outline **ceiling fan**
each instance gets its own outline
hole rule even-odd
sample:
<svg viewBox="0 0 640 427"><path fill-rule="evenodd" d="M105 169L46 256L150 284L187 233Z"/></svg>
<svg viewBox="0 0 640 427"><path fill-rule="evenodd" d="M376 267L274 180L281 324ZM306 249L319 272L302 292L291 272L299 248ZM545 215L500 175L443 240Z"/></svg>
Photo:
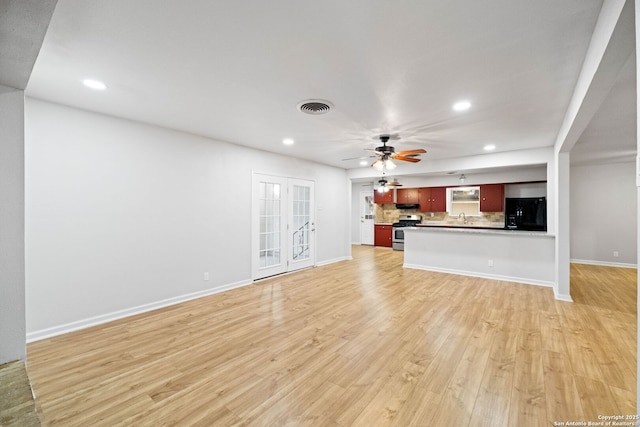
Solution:
<svg viewBox="0 0 640 427"><path fill-rule="evenodd" d="M370 165L379 171L390 170L394 170L396 166L392 160L399 160L414 163L421 161L418 157L421 154L426 153L426 150L422 149L405 150L396 152L394 147L386 145L391 137L392 136L383 134L383 135L378 136L383 145L375 148L376 149L366 149L366 151L370 151L379 157Z"/></svg>
<svg viewBox="0 0 640 427"><path fill-rule="evenodd" d="M384 175L384 171L382 177L378 181L378 185L379 185L377 190L379 193L383 193L397 187L402 187L403 185L398 182L397 178L394 178L393 181L389 182Z"/></svg>

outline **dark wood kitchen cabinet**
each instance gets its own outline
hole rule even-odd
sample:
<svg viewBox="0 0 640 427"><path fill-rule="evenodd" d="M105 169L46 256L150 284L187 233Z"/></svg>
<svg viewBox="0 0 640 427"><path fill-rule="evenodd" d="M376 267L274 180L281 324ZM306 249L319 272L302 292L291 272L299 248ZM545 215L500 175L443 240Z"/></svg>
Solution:
<svg viewBox="0 0 640 427"><path fill-rule="evenodd" d="M376 190L374 190L374 203L379 204L391 204L395 203L394 198L394 190L392 189L388 189L390 190L384 193L381 193Z"/></svg>
<svg viewBox="0 0 640 427"><path fill-rule="evenodd" d="M407 188L405 189L398 189L396 195L396 203L403 204L419 204L419 188Z"/></svg>
<svg viewBox="0 0 640 427"><path fill-rule="evenodd" d="M392 237L393 229L391 225L374 225L374 245L377 246L388 247L392 247Z"/></svg>
<svg viewBox="0 0 640 427"><path fill-rule="evenodd" d="M426 187L419 189L419 196L420 212L446 212L446 187Z"/></svg>
<svg viewBox="0 0 640 427"><path fill-rule="evenodd" d="M486 184L484 185L480 185L480 212L502 212L504 208L504 184Z"/></svg>

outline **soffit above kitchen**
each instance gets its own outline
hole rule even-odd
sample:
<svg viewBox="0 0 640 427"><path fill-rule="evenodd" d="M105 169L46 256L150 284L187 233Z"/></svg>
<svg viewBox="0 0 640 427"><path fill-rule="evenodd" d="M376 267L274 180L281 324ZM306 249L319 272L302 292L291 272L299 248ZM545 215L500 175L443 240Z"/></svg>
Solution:
<svg viewBox="0 0 640 427"><path fill-rule="evenodd" d="M636 78L636 55L631 55L617 77L616 81L594 117L590 122L571 151L570 159L572 165L611 163L633 160L637 152L637 129L636 125L637 111Z"/></svg>
<svg viewBox="0 0 640 427"><path fill-rule="evenodd" d="M482 154L485 145L493 143L500 152L552 146L572 95L602 3L598 0L535 1L523 0L392 2L377 0L306 2L283 0L276 3L263 1L217 2L59 0L27 88L27 96L151 124L348 169L360 167L358 158L379 144L375 136L386 132L400 137L393 142L397 150L425 148L423 159L446 159ZM326 99L333 105L329 113L318 115L303 114L296 106L306 99ZM104 82L106 90L93 92L81 84L87 77ZM453 111L452 104L467 99L472 107L464 112ZM292 145L283 145L285 137L294 140Z"/></svg>
<svg viewBox="0 0 640 427"><path fill-rule="evenodd" d="M42 43L57 0L3 0L0 6L0 84L9 87L17 89L25 89Z"/></svg>

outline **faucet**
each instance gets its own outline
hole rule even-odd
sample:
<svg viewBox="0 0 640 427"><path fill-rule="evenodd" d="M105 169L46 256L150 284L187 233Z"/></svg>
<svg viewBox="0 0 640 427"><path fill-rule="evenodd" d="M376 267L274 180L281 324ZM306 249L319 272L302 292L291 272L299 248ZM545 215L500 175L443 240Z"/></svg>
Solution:
<svg viewBox="0 0 640 427"><path fill-rule="evenodd" d="M467 222L466 216L464 212L460 212L459 216L458 217L459 220L461 215L463 219L463 224L466 224Z"/></svg>

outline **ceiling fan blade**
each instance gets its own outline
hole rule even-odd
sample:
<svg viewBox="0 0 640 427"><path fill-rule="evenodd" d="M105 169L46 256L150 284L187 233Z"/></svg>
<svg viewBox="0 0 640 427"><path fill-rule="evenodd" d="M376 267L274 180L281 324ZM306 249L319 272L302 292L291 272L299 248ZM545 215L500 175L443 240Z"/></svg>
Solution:
<svg viewBox="0 0 640 427"><path fill-rule="evenodd" d="M363 149L366 151L376 154L377 156L381 156L385 154L384 152L378 151L374 149Z"/></svg>
<svg viewBox="0 0 640 427"><path fill-rule="evenodd" d="M386 185L389 187L400 187L404 185L396 182L390 182Z"/></svg>
<svg viewBox="0 0 640 427"><path fill-rule="evenodd" d="M413 149L411 150L404 150L397 152L397 154L402 155L414 155L427 153L427 151L423 149Z"/></svg>
<svg viewBox="0 0 640 427"><path fill-rule="evenodd" d="M372 158L378 157L376 156L359 156L361 157L357 157L341 159L343 161L358 160L362 160Z"/></svg>
<svg viewBox="0 0 640 427"><path fill-rule="evenodd" d="M399 155L394 158L396 160L406 161L414 163L420 162L421 160L421 159L410 156L405 156Z"/></svg>

